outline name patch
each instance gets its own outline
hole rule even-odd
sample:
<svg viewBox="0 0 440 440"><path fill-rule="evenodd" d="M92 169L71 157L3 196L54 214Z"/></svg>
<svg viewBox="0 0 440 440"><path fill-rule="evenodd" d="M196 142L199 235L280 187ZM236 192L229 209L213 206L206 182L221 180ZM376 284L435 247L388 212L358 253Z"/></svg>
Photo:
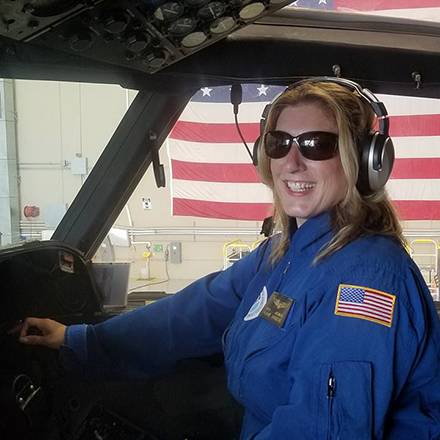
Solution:
<svg viewBox="0 0 440 440"><path fill-rule="evenodd" d="M266 306L261 310L260 317L266 320L280 328L284 325L290 310L295 302L292 298L286 296L278 292L274 292L270 297L267 302Z"/></svg>

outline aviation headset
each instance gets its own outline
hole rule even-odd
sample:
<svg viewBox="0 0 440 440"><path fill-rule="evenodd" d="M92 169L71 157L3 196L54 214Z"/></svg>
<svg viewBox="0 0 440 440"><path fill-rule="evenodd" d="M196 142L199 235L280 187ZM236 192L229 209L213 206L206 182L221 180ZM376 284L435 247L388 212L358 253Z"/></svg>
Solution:
<svg viewBox="0 0 440 440"><path fill-rule="evenodd" d="M389 178L394 164L394 148L392 140L389 136L389 123L388 114L385 106L370 90L362 88L360 85L350 80L334 77L316 77L299 81L288 86L286 90L279 94L270 104L266 105L260 120L260 135L254 144L253 155L254 166L258 166L258 151L263 142L263 136L268 115L273 104L282 94L305 83L309 83L328 82L338 84L358 93L370 106L379 120L379 131L373 130L365 134L359 146L359 155L360 159L359 174L357 185L358 190L363 194L367 194L379 190L385 185Z"/></svg>

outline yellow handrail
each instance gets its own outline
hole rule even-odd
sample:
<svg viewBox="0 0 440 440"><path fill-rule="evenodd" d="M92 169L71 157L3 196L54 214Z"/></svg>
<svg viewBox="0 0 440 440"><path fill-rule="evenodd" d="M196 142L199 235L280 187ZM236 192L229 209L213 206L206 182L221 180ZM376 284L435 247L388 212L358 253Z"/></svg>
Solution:
<svg viewBox="0 0 440 440"><path fill-rule="evenodd" d="M230 241L224 244L223 249L223 255L224 259L226 255L226 250L229 245L236 243L242 243L242 240L239 238Z"/></svg>
<svg viewBox="0 0 440 440"><path fill-rule="evenodd" d="M267 238L267 237L260 239L252 243L251 248L253 250L263 242L268 239Z"/></svg>
<svg viewBox="0 0 440 440"><path fill-rule="evenodd" d="M225 269L235 261L238 255L238 259L241 259L245 253L251 252L251 247L247 244L242 243L242 239L234 239L224 244L223 249L223 269ZM234 260L231 258L234 257Z"/></svg>

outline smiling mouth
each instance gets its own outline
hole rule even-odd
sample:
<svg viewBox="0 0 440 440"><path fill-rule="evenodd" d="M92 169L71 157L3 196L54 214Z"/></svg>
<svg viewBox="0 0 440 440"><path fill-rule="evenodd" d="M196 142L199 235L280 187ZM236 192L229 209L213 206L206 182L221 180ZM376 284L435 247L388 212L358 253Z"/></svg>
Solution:
<svg viewBox="0 0 440 440"><path fill-rule="evenodd" d="M313 189L316 185L316 183L301 182L297 182L287 181L286 183L288 187L291 191L298 192L304 192Z"/></svg>

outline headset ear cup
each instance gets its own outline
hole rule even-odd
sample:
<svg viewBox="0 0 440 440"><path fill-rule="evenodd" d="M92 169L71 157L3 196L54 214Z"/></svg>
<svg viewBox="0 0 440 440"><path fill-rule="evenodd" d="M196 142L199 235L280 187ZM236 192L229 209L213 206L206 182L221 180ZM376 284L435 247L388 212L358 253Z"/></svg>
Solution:
<svg viewBox="0 0 440 440"><path fill-rule="evenodd" d="M380 161L373 160L373 167L377 167L380 166L379 179L378 177L377 183L378 189L383 187L387 182L392 172L393 167L395 158L395 152L393 142L391 138L387 136L383 135L378 135L381 136L380 145L380 150L381 151L377 150L377 157L380 157Z"/></svg>
<svg viewBox="0 0 440 440"><path fill-rule="evenodd" d="M260 120L260 134L256 141L255 141L253 149L253 162L254 166L258 168L258 157L260 149L261 148L263 147L263 142L264 132L268 116L271 108L271 104L267 104L264 108Z"/></svg>
<svg viewBox="0 0 440 440"><path fill-rule="evenodd" d="M356 185L360 193L363 195L367 194L371 192L371 188L369 182L369 161L370 153L374 135L374 133L366 133L363 138L361 145L358 180Z"/></svg>
<svg viewBox="0 0 440 440"><path fill-rule="evenodd" d="M259 153L260 145L262 145L262 136L260 135L256 140L253 147L253 156L252 154L253 160L253 165L258 168L258 157Z"/></svg>
<svg viewBox="0 0 440 440"><path fill-rule="evenodd" d="M391 138L377 132L367 134L364 138L360 163L359 176L357 186L360 193L364 195L373 192L377 191L384 187L391 174L394 162L394 146Z"/></svg>

